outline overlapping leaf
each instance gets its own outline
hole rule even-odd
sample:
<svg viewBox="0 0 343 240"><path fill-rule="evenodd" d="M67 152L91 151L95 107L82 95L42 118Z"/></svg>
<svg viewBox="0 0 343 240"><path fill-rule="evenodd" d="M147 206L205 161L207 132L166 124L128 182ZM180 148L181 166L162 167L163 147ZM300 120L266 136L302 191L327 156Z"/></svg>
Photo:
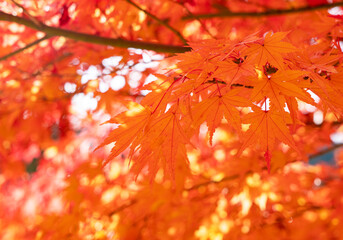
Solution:
<svg viewBox="0 0 343 240"><path fill-rule="evenodd" d="M112 150L110 156L109 154L108 160L110 160L118 155L131 145L133 141L142 136L144 128L145 128L149 119L151 115L150 111L142 106L136 103L130 103L131 107L130 110L120 114L115 117L108 122L111 123L116 123L121 125L118 128L114 129L104 141L98 148L111 143L115 141L115 145ZM133 149L137 146L132 146Z"/></svg>
<svg viewBox="0 0 343 240"><path fill-rule="evenodd" d="M224 95L212 97L204 100L194 107L193 111L193 115L195 125L198 126L206 120L208 126L210 138L210 144L212 144L212 138L216 128L219 126L224 116L229 123L238 131L242 130L240 126L241 123L240 118L240 114L236 107L239 106L241 107L248 106L248 100L238 95L239 90L237 89L231 91Z"/></svg>
<svg viewBox="0 0 343 240"><path fill-rule="evenodd" d="M263 40L260 40L254 43L247 44L249 48L244 51L244 53L254 59L257 65L261 67L268 62L272 65L280 69L284 69L284 60L283 55L287 53L293 52L297 50L290 42L280 41L287 36L288 32L278 32L273 34L270 32L268 32Z"/></svg>
<svg viewBox="0 0 343 240"><path fill-rule="evenodd" d="M172 177L174 177L175 171L175 167L177 160L185 162L187 161L185 144L190 144L189 136L185 127L180 125L180 114L177 113L177 106L173 106L168 112L152 120L147 128L144 136L141 140L141 145L135 150L140 152L135 158L132 151L131 155L132 155L134 162L140 169L146 165L150 165L151 173L154 177L156 166L160 162L160 166L166 166L168 171Z"/></svg>
<svg viewBox="0 0 343 240"><path fill-rule="evenodd" d="M257 101L267 96L271 101L272 105L276 107L279 111L283 112L286 105L286 97L295 97L301 100L310 104L315 105L314 101L306 91L299 87L295 84L297 79L305 74L304 72L300 71L287 70L285 71L279 71L274 74L270 76L263 75L259 78L254 81L254 88L251 97L251 101ZM289 111L294 111L294 108L289 108Z"/></svg>
<svg viewBox="0 0 343 240"><path fill-rule="evenodd" d="M288 128L286 123L280 113L272 110L264 111L257 107L253 107L253 112L246 115L243 119L243 123L251 125L248 130L245 134L243 138L243 143L238 151L237 156L241 155L244 150L248 147L253 144L259 143L261 148L266 152L271 151L275 148L276 139L288 145L295 150L299 152L299 151ZM268 152L268 158L271 156Z"/></svg>

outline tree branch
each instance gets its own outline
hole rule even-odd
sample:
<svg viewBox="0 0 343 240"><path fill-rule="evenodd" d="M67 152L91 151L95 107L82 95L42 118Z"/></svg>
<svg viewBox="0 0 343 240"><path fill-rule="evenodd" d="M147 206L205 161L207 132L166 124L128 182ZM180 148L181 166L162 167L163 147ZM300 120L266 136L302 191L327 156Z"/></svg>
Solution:
<svg viewBox="0 0 343 240"><path fill-rule="evenodd" d="M126 0L127 2L133 6L141 11L142 11L147 15L156 21L160 24L164 26L170 30L186 45L188 45L187 42L187 41L181 34L181 33L174 28L165 21L164 21L160 19L156 16L146 10L142 8L138 5L132 1L130 0Z"/></svg>
<svg viewBox="0 0 343 240"><path fill-rule="evenodd" d="M138 202L136 199L132 199L134 200L130 200L132 201L128 203L118 207L118 208L115 209L111 211L108 215L111 216L120 212L132 206Z"/></svg>
<svg viewBox="0 0 343 240"><path fill-rule="evenodd" d="M237 12L225 11L216 13L202 14L198 14L188 15L182 18L185 20L197 18L195 19L205 19L218 17L225 18L229 18L240 17L249 18L260 17L271 16L282 15L299 13L306 12L328 9L339 6L343 6L343 2L337 2L335 3L318 5L316 6L308 6L299 8L281 9L271 9L267 11L261 12Z"/></svg>
<svg viewBox="0 0 343 240"><path fill-rule="evenodd" d="M171 53L180 53L190 51L192 48L185 46L180 46L161 44L149 42L135 41L126 40L121 38L112 38L104 37L72 31L55 27L51 27L41 23L37 24L37 22L26 18L15 16L0 11L0 21L5 21L18 23L35 30L43 32L51 36L61 36L78 41L123 48L137 48L151 50L158 52ZM338 6L343 6L343 2L338 2L336 3L319 5L312 7L308 6L300 8L282 9L273 9L262 12L231 12L227 11L223 12L208 14L189 15L184 17L183 20L194 19L221 17L259 17L276 15L280 15L327 9ZM165 22L148 12L142 9L137 5L144 12L171 30L176 34L177 31ZM127 0L129 3L134 4L131 0Z"/></svg>
<svg viewBox="0 0 343 240"><path fill-rule="evenodd" d="M50 36L61 36L78 41L116 47L123 48L137 48L151 50L158 52L171 53L180 53L190 51L191 49L190 47L170 45L154 43L149 42L133 41L127 40L120 38L112 38L104 37L72 31L59 28L55 27L51 27L44 24L37 25L31 20L16 16L11 15L0 11L0 21L4 21L13 22L24 25L32 29L43 32Z"/></svg>
<svg viewBox="0 0 343 240"><path fill-rule="evenodd" d="M185 191L190 191L198 189L198 188L212 184L220 184L220 183L236 179L240 177L242 175L234 175L230 176L227 176L220 180L221 181L216 181L212 180L198 184L195 185L189 188L186 188ZM250 173L251 173L250 171L245 174Z"/></svg>
<svg viewBox="0 0 343 240"><path fill-rule="evenodd" d="M309 161L310 161L317 157L321 156L337 149L338 148L343 147L343 144L337 144L335 145L334 145L325 149L314 154L309 155Z"/></svg>
<svg viewBox="0 0 343 240"><path fill-rule="evenodd" d="M33 46L38 44L43 41L50 38L51 37L47 35L43 37L39 39L38 39L22 48L19 49L4 56L0 57L0 62L5 60L25 50Z"/></svg>
<svg viewBox="0 0 343 240"><path fill-rule="evenodd" d="M189 16L193 16L193 18L199 22L201 26L209 35L210 36L214 39L216 39L216 38L209 30L206 26L201 20L202 19L197 18L186 6L187 5L182 4L181 2L177 2L177 4L178 4L184 8L187 12Z"/></svg>

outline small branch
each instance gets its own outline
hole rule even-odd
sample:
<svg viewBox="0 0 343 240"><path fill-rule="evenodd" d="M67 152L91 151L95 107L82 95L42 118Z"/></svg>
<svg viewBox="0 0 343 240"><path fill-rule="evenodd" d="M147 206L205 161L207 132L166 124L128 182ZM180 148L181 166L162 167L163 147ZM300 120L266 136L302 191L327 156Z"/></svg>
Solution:
<svg viewBox="0 0 343 240"><path fill-rule="evenodd" d="M165 21L162 20L156 16L146 10L142 8L138 5L132 1L130 0L126 0L127 2L133 6L141 11L142 11L147 15L156 21L160 24L164 26L173 32L184 44L184 45L188 45L187 42L187 41L181 34L181 33L174 28Z"/></svg>
<svg viewBox="0 0 343 240"><path fill-rule="evenodd" d="M194 18L199 19L204 19L220 17L223 18L231 18L238 17L251 18L258 17L273 16L291 14L306 12L321 10L328 9L339 6L343 6L343 2L337 2L335 3L318 5L316 6L308 6L299 8L281 9L271 9L267 11L261 12L237 12L225 11L216 13L202 14L198 14L188 15L182 18L185 20L194 19Z"/></svg>
<svg viewBox="0 0 343 240"><path fill-rule="evenodd" d="M181 53L186 52L191 50L191 48L186 46L179 46L162 44L147 42L126 40L121 38L113 38L103 37L95 35L82 33L68 30L55 27L51 27L44 24L38 25L31 20L5 13L0 11L0 21L4 21L13 22L24 25L32 29L43 32L50 36L61 36L78 41L86 42L90 43L123 48L135 48L151 50L158 52L171 53Z"/></svg>
<svg viewBox="0 0 343 240"><path fill-rule="evenodd" d="M184 189L187 191L190 191L195 190L201 187L210 185L211 184L219 184L223 182L232 180L236 179L242 175L231 175L233 176L229 176L225 177L219 181L213 181L213 180L205 182L198 184L195 185L189 188ZM250 171L249 172L250 174Z"/></svg>
<svg viewBox="0 0 343 240"><path fill-rule="evenodd" d="M132 201L119 207L116 209L115 209L109 213L109 216L111 216L120 212L132 206L138 202L136 201L138 200L134 199Z"/></svg>
<svg viewBox="0 0 343 240"><path fill-rule="evenodd" d="M54 59L47 63L39 69L38 69L34 72L32 73L31 77L35 77L39 75L46 69L54 64L64 60L65 59L73 55L71 52L67 52L63 53L63 54L59 56L54 58Z"/></svg>
<svg viewBox="0 0 343 240"><path fill-rule="evenodd" d="M193 18L199 22L201 26L209 35L210 36L214 39L216 39L216 37L208 30L206 26L201 20L202 19L197 18L185 5L180 2L177 3L184 8L187 12L189 16L193 16Z"/></svg>
<svg viewBox="0 0 343 240"><path fill-rule="evenodd" d="M47 35L43 37L39 39L38 39L22 48L19 49L4 56L0 57L0 62L5 60L25 50L33 46L38 44L43 41L50 38L50 36L47 36Z"/></svg>
<svg viewBox="0 0 343 240"><path fill-rule="evenodd" d="M21 5L14 0L11 0L11 2L12 2L18 7L22 9L24 14L32 21L37 25L41 25L41 22L40 22L34 17Z"/></svg>
<svg viewBox="0 0 343 240"><path fill-rule="evenodd" d="M309 161L310 161L317 157L321 156L337 149L338 148L343 147L343 144L337 144L335 145L334 145L325 149L314 154L309 155Z"/></svg>

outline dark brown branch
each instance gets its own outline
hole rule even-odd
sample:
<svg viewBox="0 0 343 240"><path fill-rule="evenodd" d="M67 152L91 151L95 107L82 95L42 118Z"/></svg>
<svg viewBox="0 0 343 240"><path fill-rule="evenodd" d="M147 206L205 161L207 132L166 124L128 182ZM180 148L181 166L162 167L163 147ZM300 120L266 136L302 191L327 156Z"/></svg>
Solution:
<svg viewBox="0 0 343 240"><path fill-rule="evenodd" d="M220 17L221 18L231 18L238 17L251 18L262 17L271 16L282 15L300 13L321 10L328 9L339 6L343 6L343 2L336 2L336 3L317 5L319 6L307 6L299 8L281 9L271 9L267 11L259 12L237 12L225 11L216 13L202 14L197 14L189 15L182 18L185 20L197 18L195 19L204 19Z"/></svg>
<svg viewBox="0 0 343 240"><path fill-rule="evenodd" d="M158 52L171 53L180 53L190 51L191 49L190 47L160 44L158 43L135 41L126 40L121 38L111 38L98 36L90 34L82 33L63 29L55 27L51 27L43 24L39 25L36 24L31 20L5 13L0 11L0 21L4 21L13 22L24 25L32 29L43 32L50 36L62 36L71 39L79 41L97 44L116 47L123 48L137 48L151 50Z"/></svg>
<svg viewBox="0 0 343 240"><path fill-rule="evenodd" d="M22 48L19 49L8 54L4 56L0 57L0 62L5 60L25 50L33 46L38 44L43 41L50 38L50 36L47 36L47 35L43 37L39 39L38 39Z"/></svg>
<svg viewBox="0 0 343 240"><path fill-rule="evenodd" d="M52 36L61 36L79 41L122 48L138 48L156 51L156 52L175 53L180 53L190 51L191 47L169 45L147 42L126 40L121 38L111 38L82 33L49 26L42 24L37 24L35 21L21 17L11 15L0 11L0 21L5 21L14 22L45 33ZM182 19L195 19L221 17L258 17L289 14L326 9L338 6L343 6L343 2L337 2L337 3L318 5L319 6L287 9L274 9L263 12L229 12L227 11L218 13L191 15L186 16ZM159 21L163 22L166 27L165 22L159 19Z"/></svg>
<svg viewBox="0 0 343 240"><path fill-rule="evenodd" d="M142 8L138 5L132 1L130 0L126 0L127 2L133 6L141 11L142 11L151 18L158 22L160 24L164 26L170 30L186 45L188 45L187 42L187 41L181 34L181 33L174 28L165 21L164 21L160 19L156 16L146 10Z"/></svg>
<svg viewBox="0 0 343 240"><path fill-rule="evenodd" d="M325 149L314 154L309 155L309 161L314 160L312 159L320 156L321 156L330 152L337 149L338 148L343 147L343 144L337 144L335 145L334 145Z"/></svg>

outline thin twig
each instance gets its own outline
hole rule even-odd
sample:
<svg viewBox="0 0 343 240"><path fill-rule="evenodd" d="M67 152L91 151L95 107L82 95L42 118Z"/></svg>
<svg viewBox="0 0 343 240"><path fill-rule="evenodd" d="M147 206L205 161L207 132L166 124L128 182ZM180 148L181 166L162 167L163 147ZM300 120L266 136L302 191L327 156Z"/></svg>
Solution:
<svg viewBox="0 0 343 240"><path fill-rule="evenodd" d="M321 156L337 149L338 148L343 147L343 144L338 144L334 145L330 147L318 152L314 154L309 155L309 161L310 161L317 157Z"/></svg>
<svg viewBox="0 0 343 240"><path fill-rule="evenodd" d="M63 54L57 57L56 57L47 63L39 69L38 69L34 72L32 73L30 77L35 77L41 74L44 70L58 62L62 61L67 58L73 55L71 52L64 52Z"/></svg>
<svg viewBox="0 0 343 240"><path fill-rule="evenodd" d="M237 175L227 176L225 177L219 181L216 181L212 180L198 184L195 185L189 188L184 189L187 191L190 191L195 190L201 187L210 185L211 184L219 184L223 182L233 180L238 178L242 175L235 174ZM250 174L250 171L249 172Z"/></svg>
<svg viewBox="0 0 343 240"><path fill-rule="evenodd" d="M15 4L18 7L22 9L24 14L32 21L37 25L41 25L42 23L39 21L29 13L26 9L27 8L25 8L14 0L11 0L11 2Z"/></svg>
<svg viewBox="0 0 343 240"><path fill-rule="evenodd" d="M237 12L225 11L216 13L202 14L198 14L188 15L183 17L184 20L195 19L193 18L200 19L204 19L220 17L221 18L229 18L240 17L249 18L260 17L271 16L282 15L300 13L321 10L328 9L339 6L343 6L343 2L337 2L335 3L318 5L316 6L307 6L299 8L279 9L271 9L267 11L259 12Z"/></svg>
<svg viewBox="0 0 343 240"><path fill-rule="evenodd" d="M36 24L31 20L5 13L0 11L0 21L4 21L13 22L24 25L32 29L43 32L51 36L62 36L71 39L79 41L91 43L122 48L137 48L151 50L158 52L171 53L179 53L186 52L191 50L191 48L187 46L179 46L147 42L126 40L121 38L113 38L103 37L95 35L82 33L55 27L51 27L44 24L40 25Z"/></svg>
<svg viewBox="0 0 343 240"><path fill-rule="evenodd" d="M109 213L109 216L111 216L120 212L130 207L138 202L136 199L133 199L132 201L119 207L115 209Z"/></svg>
<svg viewBox="0 0 343 240"><path fill-rule="evenodd" d="M0 62L5 60L25 50L33 46L38 44L43 41L50 38L50 37L52 37L47 35L43 37L39 39L38 39L22 48L15 50L15 51L8 54L4 56L0 57Z"/></svg>
<svg viewBox="0 0 343 240"><path fill-rule="evenodd" d="M186 7L187 6L181 3L182 2L177 2L177 4L178 4L184 8L187 12L189 16L194 16L194 19L198 21L203 29L214 39L217 39L207 28L205 24L201 21L202 20L198 18Z"/></svg>
<svg viewBox="0 0 343 240"><path fill-rule="evenodd" d="M165 21L162 20L148 11L142 8L138 5L132 1L130 0L126 0L127 2L133 6L141 11L142 11L147 15L156 21L160 24L164 26L170 30L176 35L177 35L180 40L186 45L188 45L186 40L179 31L174 28Z"/></svg>

